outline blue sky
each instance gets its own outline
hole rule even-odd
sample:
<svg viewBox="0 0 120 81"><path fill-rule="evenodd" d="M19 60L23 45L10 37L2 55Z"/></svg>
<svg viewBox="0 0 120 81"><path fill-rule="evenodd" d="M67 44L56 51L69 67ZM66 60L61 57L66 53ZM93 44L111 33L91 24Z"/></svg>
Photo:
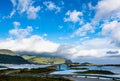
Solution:
<svg viewBox="0 0 120 81"><path fill-rule="evenodd" d="M59 56L64 57L71 59L75 61L89 61L96 62L92 60L94 59L99 63L103 63L102 59L103 60L107 63L120 63L117 61L120 55L120 22L120 4L119 0L113 1L115 0L5 0L7 1L1 0L0 3L0 45L2 45L1 49L10 49L14 51L20 51L35 52L40 54L44 52L46 52L54 55L54 54ZM109 62L108 59L112 61Z"/></svg>

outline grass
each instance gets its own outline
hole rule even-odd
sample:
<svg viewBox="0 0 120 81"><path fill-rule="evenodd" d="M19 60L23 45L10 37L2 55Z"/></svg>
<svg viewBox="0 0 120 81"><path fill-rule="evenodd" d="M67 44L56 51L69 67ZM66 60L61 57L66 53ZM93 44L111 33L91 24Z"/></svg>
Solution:
<svg viewBox="0 0 120 81"><path fill-rule="evenodd" d="M90 74L115 74L113 72L102 70L90 70L82 72L77 72L77 73Z"/></svg>
<svg viewBox="0 0 120 81"><path fill-rule="evenodd" d="M44 77L38 77L24 76L0 76L0 81L71 81L71 80L63 78L58 78Z"/></svg>

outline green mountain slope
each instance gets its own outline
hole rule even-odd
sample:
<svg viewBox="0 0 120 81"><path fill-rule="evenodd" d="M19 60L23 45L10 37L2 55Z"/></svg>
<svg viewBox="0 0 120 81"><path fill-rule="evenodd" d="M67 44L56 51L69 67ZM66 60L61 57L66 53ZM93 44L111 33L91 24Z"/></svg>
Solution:
<svg viewBox="0 0 120 81"><path fill-rule="evenodd" d="M41 64L62 64L66 62L66 59L64 58L57 58L45 57L31 56L26 55L22 56L22 57L32 63Z"/></svg>
<svg viewBox="0 0 120 81"><path fill-rule="evenodd" d="M0 63L9 64L26 64L30 63L37 64L63 64L67 62L68 61L64 58L52 57L48 57L34 56L27 55L23 54L24 55L19 55L12 51L7 49L0 49Z"/></svg>

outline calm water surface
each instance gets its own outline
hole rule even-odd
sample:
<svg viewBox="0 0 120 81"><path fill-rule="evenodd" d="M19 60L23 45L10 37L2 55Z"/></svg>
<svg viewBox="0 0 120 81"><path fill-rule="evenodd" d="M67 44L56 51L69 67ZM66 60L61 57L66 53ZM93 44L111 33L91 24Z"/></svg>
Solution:
<svg viewBox="0 0 120 81"><path fill-rule="evenodd" d="M49 66L51 65L42 65L30 64L19 64L21 65L15 64L0 64L2 66L4 66L8 68L18 69L22 69L26 68L30 69L35 68L44 68Z"/></svg>

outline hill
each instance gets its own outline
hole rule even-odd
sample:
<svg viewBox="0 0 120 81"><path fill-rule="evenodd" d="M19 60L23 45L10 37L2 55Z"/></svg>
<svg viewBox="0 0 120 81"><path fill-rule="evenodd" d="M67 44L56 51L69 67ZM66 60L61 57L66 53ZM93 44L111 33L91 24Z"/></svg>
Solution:
<svg viewBox="0 0 120 81"><path fill-rule="evenodd" d="M32 56L25 55L23 56L22 57L32 63L41 64L63 64L67 61L66 60L65 58L60 58L56 57L58 58L54 57L56 58L52 57L46 57Z"/></svg>
<svg viewBox="0 0 120 81"><path fill-rule="evenodd" d="M4 49L0 49L0 63L7 64L29 64L29 62L14 52L10 50Z"/></svg>
<svg viewBox="0 0 120 81"><path fill-rule="evenodd" d="M19 55L14 52L10 50L6 49L0 49L0 54L9 55L13 56L17 56Z"/></svg>
<svg viewBox="0 0 120 81"><path fill-rule="evenodd" d="M30 64L28 63L36 64L62 64L70 62L71 61L66 60L68 59L56 57L50 56L46 57L40 56L35 56L35 54L33 55L27 55L26 53L22 54L17 53L19 54L17 54L14 52L10 50L6 49L0 49L0 63L9 64ZM31 54L33 53L28 53Z"/></svg>

